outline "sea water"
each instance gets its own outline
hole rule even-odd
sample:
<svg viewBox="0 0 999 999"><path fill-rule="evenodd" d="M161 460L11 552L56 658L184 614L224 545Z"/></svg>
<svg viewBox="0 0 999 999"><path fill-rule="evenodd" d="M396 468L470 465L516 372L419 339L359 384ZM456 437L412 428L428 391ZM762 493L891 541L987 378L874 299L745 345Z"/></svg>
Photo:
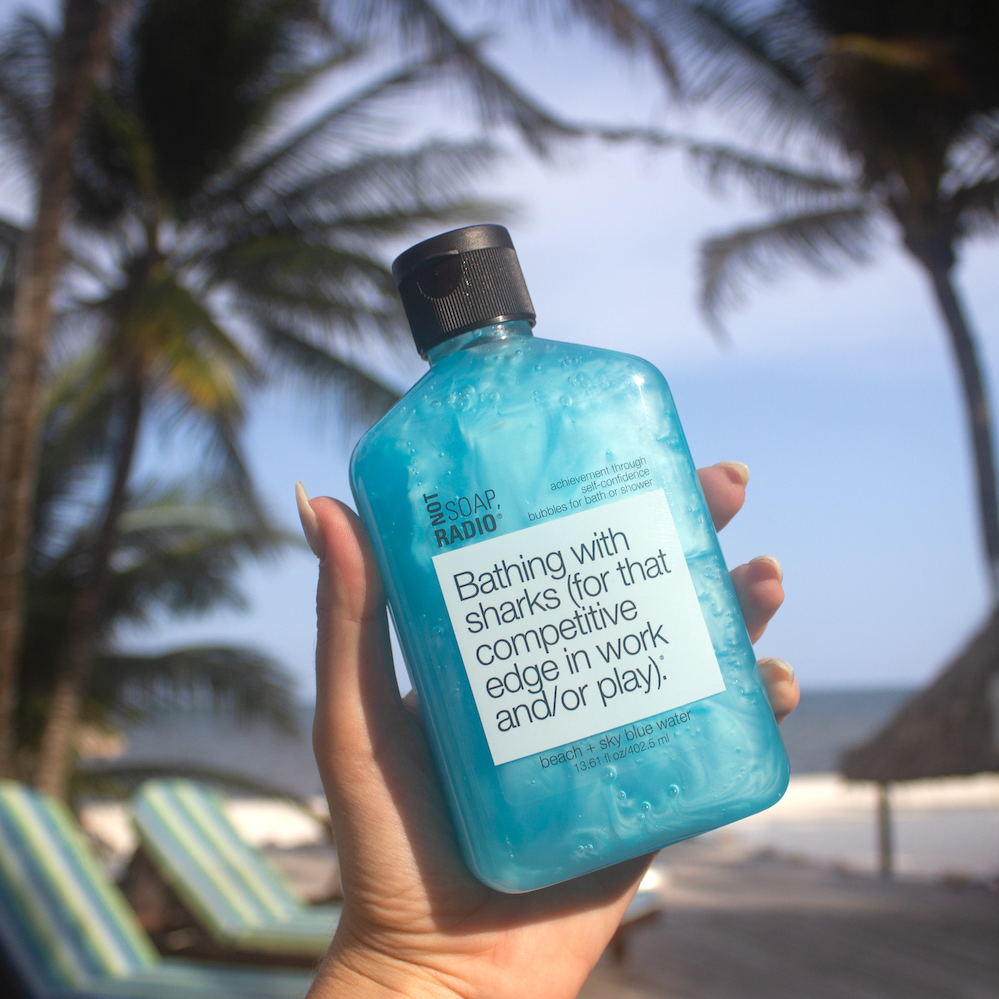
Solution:
<svg viewBox="0 0 999 999"><path fill-rule="evenodd" d="M351 481L359 511L371 534L404 656L466 861L478 879L504 892L523 892L578 876L739 819L774 804L787 788L788 765L738 605L667 384L655 367L634 356L534 337L526 321L494 324L447 341L429 352L432 368L359 443L351 460Z"/></svg>

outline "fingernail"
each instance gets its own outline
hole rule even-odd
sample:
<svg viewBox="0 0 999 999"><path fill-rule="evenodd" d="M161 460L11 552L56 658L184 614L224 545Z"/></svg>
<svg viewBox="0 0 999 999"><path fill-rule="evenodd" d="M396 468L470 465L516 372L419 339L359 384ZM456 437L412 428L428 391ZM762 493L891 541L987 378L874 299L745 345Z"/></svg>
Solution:
<svg viewBox="0 0 999 999"><path fill-rule="evenodd" d="M776 570L779 582L783 582L783 572L781 564L775 557L768 555L761 555L750 560L751 563L756 563L761 562L769 564Z"/></svg>
<svg viewBox="0 0 999 999"><path fill-rule="evenodd" d="M298 481L295 486L297 504L304 534L311 549L318 558L322 559L325 547L322 532L316 515L310 505L308 494L302 482Z"/></svg>
<svg viewBox="0 0 999 999"><path fill-rule="evenodd" d="M740 478L744 487L748 484L750 477L750 468L745 464L738 461L723 461L715 464L715 467L728 469L732 469Z"/></svg>
<svg viewBox="0 0 999 999"><path fill-rule="evenodd" d="M795 674L791 665L781 658L771 657L759 661L758 666L761 668L765 666L774 666L781 670L785 673L787 682L794 682Z"/></svg>

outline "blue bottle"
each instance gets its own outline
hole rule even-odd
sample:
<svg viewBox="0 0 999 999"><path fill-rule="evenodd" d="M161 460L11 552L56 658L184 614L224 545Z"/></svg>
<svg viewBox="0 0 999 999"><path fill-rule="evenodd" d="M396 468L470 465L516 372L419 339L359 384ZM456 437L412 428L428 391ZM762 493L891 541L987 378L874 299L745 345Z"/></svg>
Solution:
<svg viewBox="0 0 999 999"><path fill-rule="evenodd" d="M773 805L786 789L789 766L667 384L653 365L630 355L533 337L534 311L509 234L502 226L479 225L436 236L405 251L392 265L418 350L432 365L426 375L359 441L351 460L351 481L357 508L372 538L412 684L418 693L429 740L467 864L479 880L503 892L523 892L566 880L729 823Z"/></svg>

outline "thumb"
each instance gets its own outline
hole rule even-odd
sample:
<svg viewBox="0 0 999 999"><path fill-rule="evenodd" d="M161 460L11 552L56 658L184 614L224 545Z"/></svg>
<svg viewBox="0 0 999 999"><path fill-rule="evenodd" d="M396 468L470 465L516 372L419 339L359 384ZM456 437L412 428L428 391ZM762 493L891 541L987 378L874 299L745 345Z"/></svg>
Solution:
<svg viewBox="0 0 999 999"><path fill-rule="evenodd" d="M322 551L317 591L316 712L314 742L321 770L367 759L377 752L378 743L397 726L404 713L395 678L387 624L384 588L368 535L358 517L344 503L327 497L318 497L307 503L316 520L310 526L315 537L312 544Z"/></svg>

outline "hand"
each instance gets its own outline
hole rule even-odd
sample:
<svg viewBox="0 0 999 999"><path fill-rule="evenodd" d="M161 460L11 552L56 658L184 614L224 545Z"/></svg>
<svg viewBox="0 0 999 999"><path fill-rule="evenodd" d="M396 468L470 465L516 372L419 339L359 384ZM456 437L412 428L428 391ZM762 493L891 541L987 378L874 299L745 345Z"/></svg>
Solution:
<svg viewBox="0 0 999 999"><path fill-rule="evenodd" d="M568 882L523 895L506 895L485 887L470 874L462 859L413 698L400 698L394 677L381 578L362 523L345 505L324 496L309 502L303 489L299 496L304 528L321 561L318 589L317 700L313 742L329 805L346 899L339 927L308 995L313 999L381 995L567 999L574 998L611 938L652 857L639 858ZM783 600L780 565L765 556L733 570L732 577L752 639L756 641ZM737 463L724 463L698 472L715 525L720 529L742 506L749 469ZM798 690L791 670L778 659L759 664L778 721L797 706Z"/></svg>

